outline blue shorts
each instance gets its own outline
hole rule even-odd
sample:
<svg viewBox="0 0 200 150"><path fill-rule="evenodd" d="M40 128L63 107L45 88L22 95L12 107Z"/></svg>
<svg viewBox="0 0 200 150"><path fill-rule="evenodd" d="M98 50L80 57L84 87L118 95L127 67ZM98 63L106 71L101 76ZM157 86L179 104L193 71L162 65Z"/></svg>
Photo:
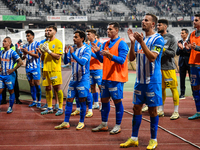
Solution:
<svg viewBox="0 0 200 150"><path fill-rule="evenodd" d="M16 76L16 74L14 71L12 74L3 76L4 75L0 75L0 89L6 88L7 86L8 90L10 90L14 89L14 88Z"/></svg>
<svg viewBox="0 0 200 150"><path fill-rule="evenodd" d="M150 107L154 107L159 106L163 104L162 99L162 86L161 82L160 84L141 84L135 83L133 97L133 104L144 104L144 103L148 105Z"/></svg>
<svg viewBox="0 0 200 150"><path fill-rule="evenodd" d="M92 85L96 84L101 85L102 79L102 70L90 70L90 85Z"/></svg>
<svg viewBox="0 0 200 150"><path fill-rule="evenodd" d="M82 98L87 97L89 93L89 88L90 86L88 81L70 81L68 89L68 93L67 98L73 98L77 97Z"/></svg>
<svg viewBox="0 0 200 150"><path fill-rule="evenodd" d="M200 67L190 67L190 78L191 86L195 86L200 85Z"/></svg>
<svg viewBox="0 0 200 150"><path fill-rule="evenodd" d="M36 80L40 80L41 76L41 72L40 68L35 68L37 69L30 69L26 70L26 75L29 82L31 79Z"/></svg>
<svg viewBox="0 0 200 150"><path fill-rule="evenodd" d="M101 98L105 98L110 97L114 100L123 99L123 88L124 84L123 82L119 82L104 80L102 80L101 89Z"/></svg>

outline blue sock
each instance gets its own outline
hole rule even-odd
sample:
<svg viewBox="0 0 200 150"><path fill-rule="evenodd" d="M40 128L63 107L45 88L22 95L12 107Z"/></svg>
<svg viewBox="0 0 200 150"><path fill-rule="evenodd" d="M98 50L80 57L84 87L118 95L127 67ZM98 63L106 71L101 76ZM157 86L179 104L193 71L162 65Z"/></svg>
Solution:
<svg viewBox="0 0 200 150"><path fill-rule="evenodd" d="M37 85L35 86L37 91L37 97L39 103L41 100L41 89L40 85Z"/></svg>
<svg viewBox="0 0 200 150"><path fill-rule="evenodd" d="M98 92L94 93L92 93L94 101L94 102L98 102Z"/></svg>
<svg viewBox="0 0 200 150"><path fill-rule="evenodd" d="M150 125L151 131L151 139L156 139L157 137L158 124L159 120L159 116L155 116L157 117L150 117L150 121L151 121Z"/></svg>
<svg viewBox="0 0 200 150"><path fill-rule="evenodd" d="M76 103L76 107L79 108L80 108L80 103L78 98L76 97L75 96Z"/></svg>
<svg viewBox="0 0 200 150"><path fill-rule="evenodd" d="M101 115L102 119L103 122L107 122L108 121L108 117L110 110L110 102L106 103L102 103Z"/></svg>
<svg viewBox="0 0 200 150"><path fill-rule="evenodd" d="M200 112L200 90L196 90L198 91L193 91L193 97L195 95L194 100L195 98L195 103L197 112ZM195 93L196 94L194 94L194 93Z"/></svg>
<svg viewBox="0 0 200 150"><path fill-rule="evenodd" d="M122 102L123 101L120 102L116 104L115 104L116 118L116 124L119 125L120 125L122 120L124 109Z"/></svg>
<svg viewBox="0 0 200 150"><path fill-rule="evenodd" d="M132 137L138 137L139 128L142 120L142 115L133 115L132 126Z"/></svg>
<svg viewBox="0 0 200 150"><path fill-rule="evenodd" d="M9 107L11 107L12 109L14 102L15 98L15 94L13 93L11 94L10 94Z"/></svg>
<svg viewBox="0 0 200 150"><path fill-rule="evenodd" d="M2 94L0 94L0 106L1 104L2 98Z"/></svg>
<svg viewBox="0 0 200 150"><path fill-rule="evenodd" d="M80 102L81 107L80 108L80 121L78 121L83 123L85 118L86 112L86 102Z"/></svg>
<svg viewBox="0 0 200 150"><path fill-rule="evenodd" d="M31 86L30 89L31 87L31 94L33 101L36 101L36 90L35 86Z"/></svg>
<svg viewBox="0 0 200 150"><path fill-rule="evenodd" d="M66 102L65 111L65 117L64 122L69 122L69 119L71 115L73 104L73 102Z"/></svg>
<svg viewBox="0 0 200 150"><path fill-rule="evenodd" d="M93 101L92 93L90 92L89 92L87 97L88 107L90 109L92 109Z"/></svg>

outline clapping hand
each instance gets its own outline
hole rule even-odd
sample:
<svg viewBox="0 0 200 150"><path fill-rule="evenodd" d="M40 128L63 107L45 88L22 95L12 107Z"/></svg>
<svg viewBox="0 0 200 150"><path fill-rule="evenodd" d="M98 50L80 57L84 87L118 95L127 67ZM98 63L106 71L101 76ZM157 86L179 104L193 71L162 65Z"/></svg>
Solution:
<svg viewBox="0 0 200 150"><path fill-rule="evenodd" d="M101 50L100 49L101 45L99 48L96 44L92 43L91 44L93 49L95 53Z"/></svg>

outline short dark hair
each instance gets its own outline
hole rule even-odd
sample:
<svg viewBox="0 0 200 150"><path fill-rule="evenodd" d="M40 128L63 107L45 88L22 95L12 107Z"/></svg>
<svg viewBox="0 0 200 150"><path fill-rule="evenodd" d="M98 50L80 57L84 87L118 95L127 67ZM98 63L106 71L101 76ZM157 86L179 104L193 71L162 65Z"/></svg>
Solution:
<svg viewBox="0 0 200 150"><path fill-rule="evenodd" d="M107 25L113 25L113 27L119 30L120 25L119 24L118 22L112 22Z"/></svg>
<svg viewBox="0 0 200 150"><path fill-rule="evenodd" d="M155 24L156 27L158 21L157 17L153 14L149 13L145 14L148 15L152 17L152 20Z"/></svg>
<svg viewBox="0 0 200 150"><path fill-rule="evenodd" d="M57 33L57 27L55 25L51 25L45 28L51 28L55 30Z"/></svg>
<svg viewBox="0 0 200 150"><path fill-rule="evenodd" d="M11 43L12 43L12 42L11 38L7 36L8 37L3 38L5 39L9 39Z"/></svg>
<svg viewBox="0 0 200 150"><path fill-rule="evenodd" d="M169 25L168 20L164 19L160 19L159 18L158 23L162 23L167 25L168 26Z"/></svg>
<svg viewBox="0 0 200 150"><path fill-rule="evenodd" d="M80 38L84 38L83 41L84 43L86 35L84 31L78 30L77 30L73 33L76 34L74 33L79 33Z"/></svg>
<svg viewBox="0 0 200 150"><path fill-rule="evenodd" d="M86 32L90 32L96 35L96 30L92 29L87 29Z"/></svg>
<svg viewBox="0 0 200 150"><path fill-rule="evenodd" d="M29 34L29 33L33 36L34 36L34 32L31 30L26 30L26 32L24 33Z"/></svg>
<svg viewBox="0 0 200 150"><path fill-rule="evenodd" d="M200 19L200 13L198 14L193 15L196 17L199 17Z"/></svg>
<svg viewBox="0 0 200 150"><path fill-rule="evenodd" d="M188 29L184 29L186 28L182 29L181 31L186 31L184 32L188 34L189 33Z"/></svg>

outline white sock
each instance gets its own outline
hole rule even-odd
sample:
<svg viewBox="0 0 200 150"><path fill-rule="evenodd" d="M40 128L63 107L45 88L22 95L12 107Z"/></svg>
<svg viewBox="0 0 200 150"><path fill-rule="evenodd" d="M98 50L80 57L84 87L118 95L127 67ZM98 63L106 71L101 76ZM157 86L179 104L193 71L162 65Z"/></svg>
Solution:
<svg viewBox="0 0 200 150"><path fill-rule="evenodd" d="M153 140L157 142L157 139L151 139Z"/></svg>
<svg viewBox="0 0 200 150"><path fill-rule="evenodd" d="M98 102L94 102L94 105L97 106L99 105Z"/></svg>
<svg viewBox="0 0 200 150"><path fill-rule="evenodd" d="M88 109L88 112L92 112L92 109Z"/></svg>
<svg viewBox="0 0 200 150"><path fill-rule="evenodd" d="M174 106L174 112L178 112L179 105L175 105L177 106Z"/></svg>
<svg viewBox="0 0 200 150"><path fill-rule="evenodd" d="M116 123L115 127L120 128L120 125L117 125Z"/></svg>
<svg viewBox="0 0 200 150"><path fill-rule="evenodd" d="M134 141L137 141L138 139L138 137L134 137L132 135L131 139Z"/></svg>
<svg viewBox="0 0 200 150"><path fill-rule="evenodd" d="M102 122L102 125L107 126L107 122Z"/></svg>
<svg viewBox="0 0 200 150"><path fill-rule="evenodd" d="M164 111L164 105L160 105L162 106L158 106L158 110L160 111Z"/></svg>
<svg viewBox="0 0 200 150"><path fill-rule="evenodd" d="M80 108L76 108L77 111L80 111Z"/></svg>

